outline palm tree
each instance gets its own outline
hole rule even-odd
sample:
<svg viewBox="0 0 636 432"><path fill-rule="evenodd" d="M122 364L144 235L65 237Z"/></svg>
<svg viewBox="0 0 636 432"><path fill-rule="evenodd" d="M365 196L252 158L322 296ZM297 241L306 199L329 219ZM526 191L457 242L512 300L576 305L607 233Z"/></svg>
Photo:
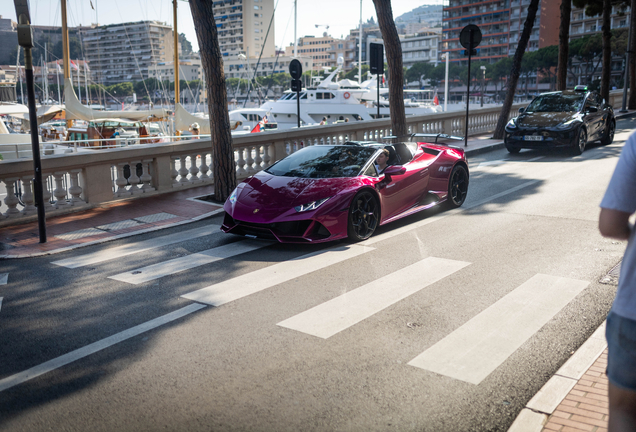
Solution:
<svg viewBox="0 0 636 432"><path fill-rule="evenodd" d="M235 188L237 183L227 101L227 93L223 68L223 60L218 41L218 34L213 12L213 5L212 0L190 0L189 2L201 55L202 66L204 70L207 88L211 138L212 146L212 168L214 183L214 200L224 202Z"/></svg>
<svg viewBox="0 0 636 432"><path fill-rule="evenodd" d="M572 0L562 0L560 8L561 18L560 22L559 37L558 63L557 70L557 90L566 90L567 84L567 76L569 41L569 31L571 14Z"/></svg>
<svg viewBox="0 0 636 432"><path fill-rule="evenodd" d="M390 0L373 0L379 25L383 38L388 67L389 104L392 132L393 136L404 137L407 133L405 111L403 99L403 86L404 76L401 45L393 17Z"/></svg>
<svg viewBox="0 0 636 432"><path fill-rule="evenodd" d="M539 0L531 0L528 9L528 14L524 23L524 27L519 40L513 59L513 64L507 84L507 92L504 102L493 137L497 139L502 139L504 135L504 131L505 127L508 122L521 69L521 65L524 53L527 47L529 38L534 24L538 8Z"/></svg>

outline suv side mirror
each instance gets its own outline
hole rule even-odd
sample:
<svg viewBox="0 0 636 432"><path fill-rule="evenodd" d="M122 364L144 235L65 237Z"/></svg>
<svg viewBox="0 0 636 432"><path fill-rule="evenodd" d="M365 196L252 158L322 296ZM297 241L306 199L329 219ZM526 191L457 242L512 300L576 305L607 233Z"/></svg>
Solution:
<svg viewBox="0 0 636 432"><path fill-rule="evenodd" d="M588 113L594 113L598 112L598 108L593 106L591 106L586 109L587 114Z"/></svg>
<svg viewBox="0 0 636 432"><path fill-rule="evenodd" d="M518 109L519 113L523 113L525 110L526 109L522 107Z"/></svg>

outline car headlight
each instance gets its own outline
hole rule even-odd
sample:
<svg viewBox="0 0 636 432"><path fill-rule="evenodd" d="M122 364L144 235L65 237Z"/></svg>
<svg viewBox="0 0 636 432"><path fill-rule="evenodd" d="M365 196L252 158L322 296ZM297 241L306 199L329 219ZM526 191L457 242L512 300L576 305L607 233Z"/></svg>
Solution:
<svg viewBox="0 0 636 432"><path fill-rule="evenodd" d="M573 125L577 120L578 119L570 119L570 120L563 122L558 125L557 124L557 128L562 129L567 129L572 127Z"/></svg>
<svg viewBox="0 0 636 432"><path fill-rule="evenodd" d="M513 118L507 123L506 128L514 129L517 128L516 122L516 118Z"/></svg>
<svg viewBox="0 0 636 432"><path fill-rule="evenodd" d="M294 207L294 209L298 212L302 212L315 210L327 201L330 197L326 198L305 204Z"/></svg>
<svg viewBox="0 0 636 432"><path fill-rule="evenodd" d="M231 195L230 194L229 200L232 204L236 203L237 199L237 188L235 188Z"/></svg>

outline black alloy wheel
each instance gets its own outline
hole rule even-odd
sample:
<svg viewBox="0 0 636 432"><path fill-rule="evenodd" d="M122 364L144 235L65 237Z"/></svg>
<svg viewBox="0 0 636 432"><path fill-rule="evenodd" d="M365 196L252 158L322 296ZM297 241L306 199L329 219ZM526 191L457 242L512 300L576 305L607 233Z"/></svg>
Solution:
<svg viewBox="0 0 636 432"><path fill-rule="evenodd" d="M506 145L506 148L509 153L513 154L517 154L520 152L520 148L511 146L512 145Z"/></svg>
<svg viewBox="0 0 636 432"><path fill-rule="evenodd" d="M371 192L363 190L357 193L352 201L349 212L348 235L351 240L356 241L360 241L368 239L374 232L379 224L380 208L379 204L375 196Z"/></svg>
<svg viewBox="0 0 636 432"><path fill-rule="evenodd" d="M576 155L580 155L584 152L586 144L587 144L587 134L585 130L586 129L581 128L578 135L577 140L572 150L573 154Z"/></svg>
<svg viewBox="0 0 636 432"><path fill-rule="evenodd" d="M605 132L601 141L602 145L608 145L612 143L614 138L616 125L614 119L610 119L609 124L605 131Z"/></svg>
<svg viewBox="0 0 636 432"><path fill-rule="evenodd" d="M449 181L448 202L450 207L455 208L460 207L465 201L467 194L469 182L469 177L466 168L462 165L456 165L452 170Z"/></svg>

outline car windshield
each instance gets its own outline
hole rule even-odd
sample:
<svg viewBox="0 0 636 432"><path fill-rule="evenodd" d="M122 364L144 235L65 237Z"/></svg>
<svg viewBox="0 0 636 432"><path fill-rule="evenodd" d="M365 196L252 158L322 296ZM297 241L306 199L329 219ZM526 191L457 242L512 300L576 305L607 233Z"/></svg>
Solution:
<svg viewBox="0 0 636 432"><path fill-rule="evenodd" d="M370 147L348 146L320 146L307 147L292 154L268 168L266 172L278 176L305 178L355 177L375 153L377 149Z"/></svg>
<svg viewBox="0 0 636 432"><path fill-rule="evenodd" d="M585 93L573 94L568 95L560 94L556 94L540 96L534 99L527 108L525 112L575 112L580 110L585 96Z"/></svg>

